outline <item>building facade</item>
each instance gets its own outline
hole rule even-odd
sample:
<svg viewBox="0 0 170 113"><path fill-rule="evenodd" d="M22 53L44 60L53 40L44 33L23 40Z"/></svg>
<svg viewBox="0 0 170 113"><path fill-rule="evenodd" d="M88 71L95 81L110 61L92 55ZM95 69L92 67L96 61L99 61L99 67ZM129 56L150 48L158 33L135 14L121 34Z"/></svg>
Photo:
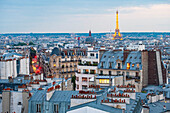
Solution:
<svg viewBox="0 0 170 113"><path fill-rule="evenodd" d="M13 76L11 77L15 77L19 74L27 74L28 76L29 72L29 57L27 56L22 56L21 54L13 53L8 53L6 54L5 54L1 56L0 57L0 79L8 79L8 77Z"/></svg>
<svg viewBox="0 0 170 113"><path fill-rule="evenodd" d="M94 47L88 47L87 54L87 56L82 57L81 61L78 66L77 69L78 67L78 72L76 74L76 90L80 90L85 89L88 87L90 87L88 86L96 83L94 83L95 81L95 76L97 72L97 67L99 60L98 54L98 50L94 50Z"/></svg>
<svg viewBox="0 0 170 113"><path fill-rule="evenodd" d="M86 51L83 49L77 49L63 50L59 50L59 48L54 48L51 54L49 64L51 72L51 75L56 77L57 78L69 78L73 76L75 76L75 72L77 72L77 68L78 62L82 61L81 60L81 57L86 55Z"/></svg>
<svg viewBox="0 0 170 113"><path fill-rule="evenodd" d="M141 91L142 87L146 87L148 85L161 85L166 83L166 71L162 63L160 56L161 56L159 51L134 51L126 50L122 51L118 50L115 50L111 51L104 51L106 52L100 51L101 54L99 55L101 56L99 65L98 66L98 73L100 78L99 80L99 84L96 85L106 86L106 84L112 86L112 77L115 76L123 76L123 78L118 80L121 81L119 82L123 81L123 85L133 84L137 85L136 86L137 91ZM103 77L103 78L101 77L102 75Z"/></svg>

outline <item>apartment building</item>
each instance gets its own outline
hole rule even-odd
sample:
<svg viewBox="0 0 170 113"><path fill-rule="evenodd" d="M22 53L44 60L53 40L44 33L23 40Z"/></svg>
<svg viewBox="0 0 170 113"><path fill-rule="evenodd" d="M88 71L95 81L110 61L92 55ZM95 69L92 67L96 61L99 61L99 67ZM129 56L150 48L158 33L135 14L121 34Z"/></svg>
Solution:
<svg viewBox="0 0 170 113"><path fill-rule="evenodd" d="M85 49L77 48L73 49L69 49L65 50L65 49L62 50L58 48L54 48L52 51L50 58L49 63L51 74L53 76L57 78L67 78L71 77L75 75L75 72L77 72L77 68L78 62L82 61L81 60L81 57L86 55L86 51Z"/></svg>
<svg viewBox="0 0 170 113"><path fill-rule="evenodd" d="M148 85L161 85L166 83L166 70L163 65L161 59L160 51L157 50L153 51L138 51L122 50L124 51L118 50L108 51L100 50L100 62L98 65L98 76L96 77L97 85L104 86L102 87L108 86L119 85L123 84L124 85L133 84L136 86L136 90L139 91L141 91L142 87L144 87ZM117 77L121 79L119 79L113 81L114 78ZM114 81L118 83L114 84L113 83L115 82Z"/></svg>
<svg viewBox="0 0 170 113"><path fill-rule="evenodd" d="M97 67L99 60L98 53L98 49L94 50L96 49L92 46L90 47L88 47L87 54L87 56L84 56L81 58L81 62L79 63L77 69L78 67L78 72L76 74L76 89L79 90L86 89L88 87L90 87L88 86L96 83L94 83L95 81L95 75L97 72Z"/></svg>
<svg viewBox="0 0 170 113"><path fill-rule="evenodd" d="M24 56L20 54L16 53L5 53L7 54L0 55L0 79L8 79L8 77L13 76L11 77L15 77L19 74L27 74L28 76L29 72L29 58L28 56Z"/></svg>

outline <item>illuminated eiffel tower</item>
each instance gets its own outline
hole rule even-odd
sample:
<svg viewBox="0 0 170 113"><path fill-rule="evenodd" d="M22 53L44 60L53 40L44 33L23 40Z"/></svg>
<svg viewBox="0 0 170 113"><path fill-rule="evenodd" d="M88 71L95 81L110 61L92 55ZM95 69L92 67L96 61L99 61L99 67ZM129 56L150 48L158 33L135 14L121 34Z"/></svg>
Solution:
<svg viewBox="0 0 170 113"><path fill-rule="evenodd" d="M120 40L124 40L123 39L121 35L119 30L118 17L118 11L116 11L116 27L115 32L113 36L113 40L118 40L116 39Z"/></svg>

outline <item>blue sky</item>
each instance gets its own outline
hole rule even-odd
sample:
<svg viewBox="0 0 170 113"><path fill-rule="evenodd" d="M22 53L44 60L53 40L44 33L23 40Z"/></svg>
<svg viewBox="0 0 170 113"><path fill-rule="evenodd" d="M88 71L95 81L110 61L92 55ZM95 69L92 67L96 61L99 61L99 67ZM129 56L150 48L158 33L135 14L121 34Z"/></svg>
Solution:
<svg viewBox="0 0 170 113"><path fill-rule="evenodd" d="M0 0L0 33L23 32L71 32L69 33L78 32L88 32L89 28L94 32L109 32L110 30L114 31L115 27L115 14L116 10L119 10L119 25L120 31L125 32L148 31L146 32L155 31L170 31L170 0Z"/></svg>

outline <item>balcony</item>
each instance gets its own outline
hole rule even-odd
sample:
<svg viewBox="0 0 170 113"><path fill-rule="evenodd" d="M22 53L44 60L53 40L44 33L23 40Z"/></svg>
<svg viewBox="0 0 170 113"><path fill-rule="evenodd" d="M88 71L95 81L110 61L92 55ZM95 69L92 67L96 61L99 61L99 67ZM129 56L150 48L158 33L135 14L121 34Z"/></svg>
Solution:
<svg viewBox="0 0 170 113"><path fill-rule="evenodd" d="M106 74L97 74L100 76L123 76L120 74L115 75L111 74L112 75Z"/></svg>
<svg viewBox="0 0 170 113"><path fill-rule="evenodd" d="M77 62L79 60L70 60L66 61L62 61L62 63L71 62Z"/></svg>
<svg viewBox="0 0 170 113"><path fill-rule="evenodd" d="M77 65L84 66L98 66L98 63L91 64L87 63L84 64L80 63Z"/></svg>
<svg viewBox="0 0 170 113"><path fill-rule="evenodd" d="M73 71L69 71L65 72L60 72L60 74L72 73L77 72L77 70Z"/></svg>
<svg viewBox="0 0 170 113"><path fill-rule="evenodd" d="M89 74L89 72L83 72L83 74Z"/></svg>
<svg viewBox="0 0 170 113"><path fill-rule="evenodd" d="M135 82L140 82L140 77L138 76L136 77L128 75L126 76L126 80L135 80Z"/></svg>

